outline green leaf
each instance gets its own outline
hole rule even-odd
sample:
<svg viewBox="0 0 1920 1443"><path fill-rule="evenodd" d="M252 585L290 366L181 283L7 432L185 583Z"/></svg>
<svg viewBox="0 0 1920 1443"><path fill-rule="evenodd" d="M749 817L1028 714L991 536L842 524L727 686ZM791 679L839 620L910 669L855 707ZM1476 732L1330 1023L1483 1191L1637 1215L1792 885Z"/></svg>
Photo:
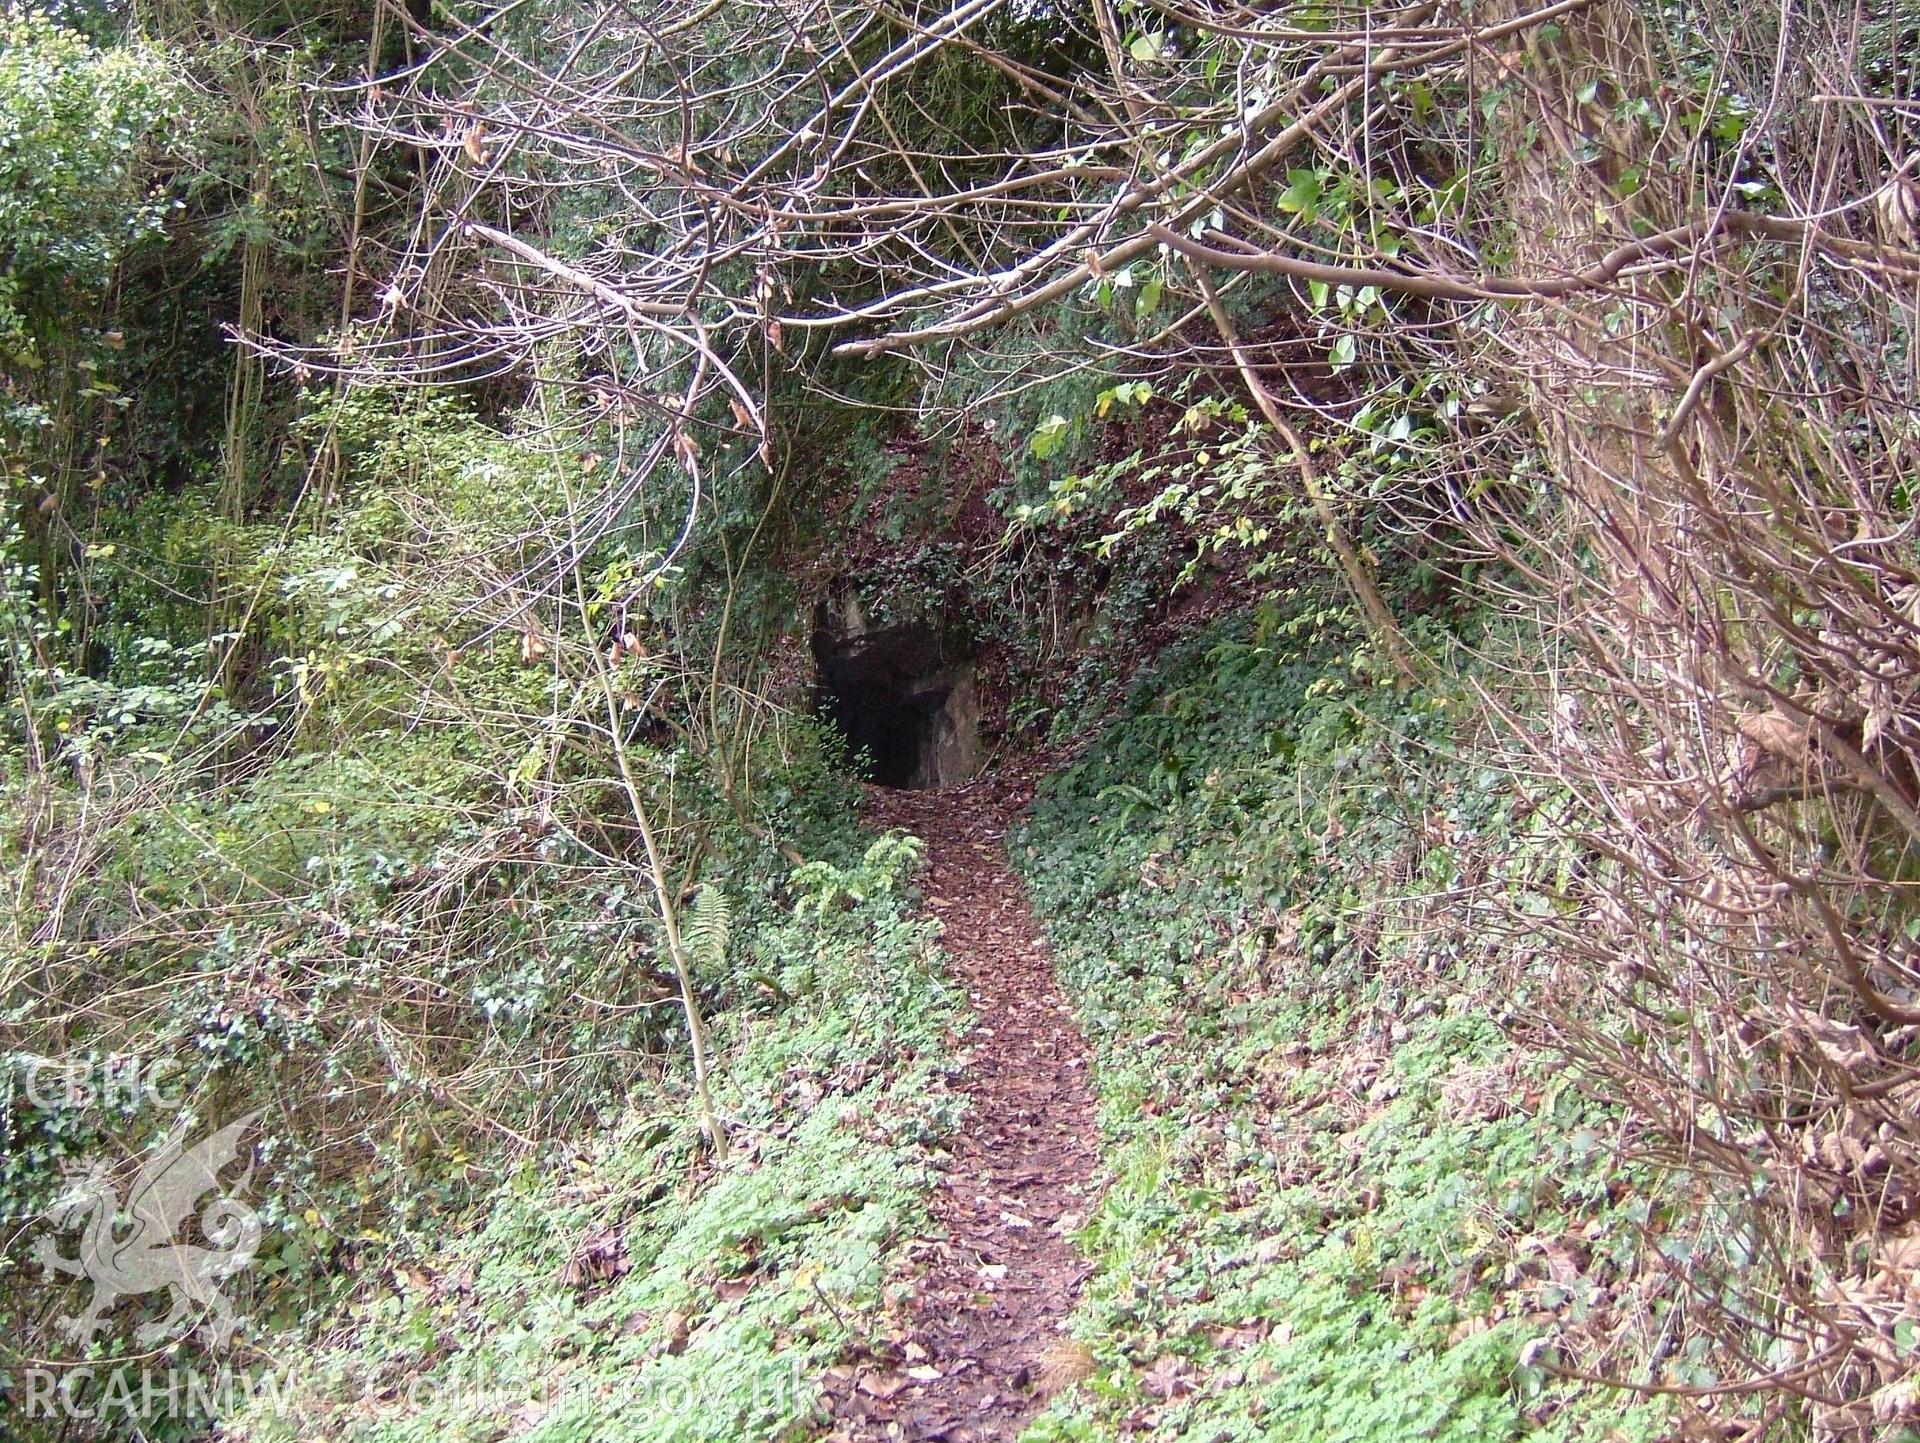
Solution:
<svg viewBox="0 0 1920 1443"><path fill-rule="evenodd" d="M1289 184L1277 200L1278 207L1285 213L1298 215L1304 220L1313 220L1323 189L1322 176L1315 170L1293 170L1288 173Z"/></svg>
<svg viewBox="0 0 1920 1443"><path fill-rule="evenodd" d="M1047 417L1038 425L1030 436L1029 445L1031 453L1038 459L1047 459L1056 454L1065 443L1071 425L1066 417L1056 413Z"/></svg>

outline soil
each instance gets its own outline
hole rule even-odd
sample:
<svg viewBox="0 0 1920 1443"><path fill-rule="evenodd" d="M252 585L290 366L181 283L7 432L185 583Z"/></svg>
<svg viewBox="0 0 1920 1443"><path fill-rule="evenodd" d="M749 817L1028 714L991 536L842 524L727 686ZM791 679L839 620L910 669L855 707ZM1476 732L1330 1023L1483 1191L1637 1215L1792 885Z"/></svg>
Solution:
<svg viewBox="0 0 1920 1443"><path fill-rule="evenodd" d="M1087 1075L1088 1050L1054 978L1048 950L1006 857L1005 830L1030 800L1038 759L963 786L934 792L869 790L867 813L874 826L905 829L927 842L926 906L943 924L942 945L950 972L968 991L976 1019L960 1044L956 1089L970 1105L941 1173L932 1208L938 1234L907 1249L916 1271L911 1301L887 1340L830 1372L831 1439L972 1442L1015 1439L1051 1392L1085 1375L1090 1360L1061 1330L1089 1268L1071 1241L1094 1202L1095 1111Z"/></svg>

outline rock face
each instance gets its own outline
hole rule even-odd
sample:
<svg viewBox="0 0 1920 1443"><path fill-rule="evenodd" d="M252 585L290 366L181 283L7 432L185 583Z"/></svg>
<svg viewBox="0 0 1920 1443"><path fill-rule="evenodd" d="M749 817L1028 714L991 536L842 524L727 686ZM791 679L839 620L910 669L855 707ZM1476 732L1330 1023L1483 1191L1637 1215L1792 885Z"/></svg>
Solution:
<svg viewBox="0 0 1920 1443"><path fill-rule="evenodd" d="M872 780L887 787L932 790L968 779L978 770L980 709L971 660L958 654L930 628L919 624L873 628L853 595L836 602L823 602L816 611L812 647L817 670L816 713L831 720L848 741L851 752L870 756Z"/></svg>

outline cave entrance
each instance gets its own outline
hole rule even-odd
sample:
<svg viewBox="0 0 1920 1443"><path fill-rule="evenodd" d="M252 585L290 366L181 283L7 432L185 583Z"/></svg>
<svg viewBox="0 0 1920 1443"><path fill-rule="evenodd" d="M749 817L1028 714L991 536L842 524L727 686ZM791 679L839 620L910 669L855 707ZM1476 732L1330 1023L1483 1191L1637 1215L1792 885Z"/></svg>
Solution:
<svg viewBox="0 0 1920 1443"><path fill-rule="evenodd" d="M867 630L861 625L836 625L824 609L812 641L818 676L815 712L831 722L847 741L851 753L871 758L871 779L884 787L933 789L969 778L978 768L978 712L971 661L953 660L928 628L911 626Z"/></svg>

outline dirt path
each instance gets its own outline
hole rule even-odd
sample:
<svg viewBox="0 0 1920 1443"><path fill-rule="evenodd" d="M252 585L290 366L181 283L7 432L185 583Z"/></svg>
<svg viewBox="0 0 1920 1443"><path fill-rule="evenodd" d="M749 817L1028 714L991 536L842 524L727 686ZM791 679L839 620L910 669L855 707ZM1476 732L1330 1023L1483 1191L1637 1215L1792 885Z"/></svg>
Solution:
<svg viewBox="0 0 1920 1443"><path fill-rule="evenodd" d="M904 828L927 841L926 905L944 924L942 943L953 975L969 992L977 1020L960 1045L960 1091L971 1103L932 1206L941 1235L918 1243L911 1252L922 1268L904 1333L876 1355L835 1369L830 1381L834 1440L969 1443L1014 1439L1051 1391L1081 1375L1082 1358L1060 1330L1087 1270L1070 1240L1092 1204L1096 1121L1086 1073L1087 1049L1053 977L1047 949L1004 852L1005 830L1031 797L1031 775L1002 773L969 786L936 793L872 790L867 815L876 826Z"/></svg>

